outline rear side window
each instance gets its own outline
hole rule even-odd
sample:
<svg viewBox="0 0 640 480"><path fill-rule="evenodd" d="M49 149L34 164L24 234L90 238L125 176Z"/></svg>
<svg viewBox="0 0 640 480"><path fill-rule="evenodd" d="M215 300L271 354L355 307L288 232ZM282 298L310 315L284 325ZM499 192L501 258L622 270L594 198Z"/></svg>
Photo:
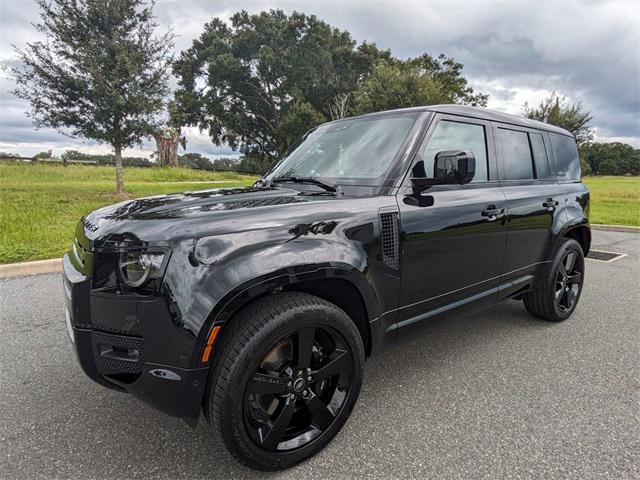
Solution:
<svg viewBox="0 0 640 480"><path fill-rule="evenodd" d="M549 170L548 159L544 142L544 140L541 134L529 132L529 138L533 155L535 168L535 174L536 178L549 178Z"/></svg>
<svg viewBox="0 0 640 480"><path fill-rule="evenodd" d="M555 158L555 162L551 162L551 173L557 175L558 179L573 180L579 180L581 176L580 162L577 147L574 138L567 136L555 134L549 134L551 145L553 149Z"/></svg>
<svg viewBox="0 0 640 480"><path fill-rule="evenodd" d="M528 134L524 132L502 128L498 128L498 142L501 153L500 178L503 180L511 180L534 179L534 174L532 157Z"/></svg>

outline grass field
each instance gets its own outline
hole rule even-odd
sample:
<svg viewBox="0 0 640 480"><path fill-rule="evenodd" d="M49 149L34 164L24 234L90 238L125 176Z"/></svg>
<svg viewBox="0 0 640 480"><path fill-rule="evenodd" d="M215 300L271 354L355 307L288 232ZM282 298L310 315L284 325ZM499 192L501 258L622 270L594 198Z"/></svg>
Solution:
<svg viewBox="0 0 640 480"><path fill-rule="evenodd" d="M605 177L585 177L584 181L591 193L591 199L590 222L596 224L625 225L640 226L640 177Z"/></svg>
<svg viewBox="0 0 640 480"><path fill-rule="evenodd" d="M121 200L113 194L115 184L113 168L76 165L71 166L2 162L0 166L0 263L7 263L59 257L67 250L70 244L76 223L81 216L97 208ZM250 185L255 181L255 177L226 172L208 172L179 168L127 168L125 172L125 184L128 194L133 197L200 189ZM640 226L640 177L589 177L584 180L591 190L591 222Z"/></svg>
<svg viewBox="0 0 640 480"><path fill-rule="evenodd" d="M77 221L83 215L97 208L120 201L114 194L115 186L115 175L113 167L74 165L69 166L5 162L0 162L0 263L7 263L59 257L69 248ZM190 190L252 185L256 177L227 172L209 172L180 168L125 168L125 187L130 197L136 197Z"/></svg>

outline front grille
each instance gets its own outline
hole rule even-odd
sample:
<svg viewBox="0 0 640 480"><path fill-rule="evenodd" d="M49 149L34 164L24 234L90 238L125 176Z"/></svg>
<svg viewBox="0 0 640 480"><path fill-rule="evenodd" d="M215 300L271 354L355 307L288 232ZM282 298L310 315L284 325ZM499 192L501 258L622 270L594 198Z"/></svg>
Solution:
<svg viewBox="0 0 640 480"><path fill-rule="evenodd" d="M399 238L398 215L398 211L392 211L388 212L380 212L381 238L383 262L388 267L395 270L399 270Z"/></svg>
<svg viewBox="0 0 640 480"><path fill-rule="evenodd" d="M133 374L142 373L144 362L144 343L142 338L128 336L107 334L100 332L92 332L91 335L92 346L95 362L98 369L101 373L113 374L122 373Z"/></svg>

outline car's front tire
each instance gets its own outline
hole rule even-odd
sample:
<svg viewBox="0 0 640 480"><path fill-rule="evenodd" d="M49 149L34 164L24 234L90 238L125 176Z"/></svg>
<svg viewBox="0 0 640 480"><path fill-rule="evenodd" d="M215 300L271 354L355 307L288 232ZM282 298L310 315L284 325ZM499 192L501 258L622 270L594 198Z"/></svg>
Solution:
<svg viewBox="0 0 640 480"><path fill-rule="evenodd" d="M566 237L555 250L552 261L543 268L536 280L537 287L526 294L523 299L526 310L534 316L540 319L557 322L565 320L572 314L578 303L581 294L584 281L585 262L583 250L577 241Z"/></svg>
<svg viewBox="0 0 640 480"><path fill-rule="evenodd" d="M364 361L364 346L357 327L347 314L335 305L315 296L298 292L285 292L259 299L243 309L222 329L222 334L216 343L207 401L208 416L234 457L250 468L267 471L287 468L313 456L332 440L347 420L357 400L361 386Z"/></svg>

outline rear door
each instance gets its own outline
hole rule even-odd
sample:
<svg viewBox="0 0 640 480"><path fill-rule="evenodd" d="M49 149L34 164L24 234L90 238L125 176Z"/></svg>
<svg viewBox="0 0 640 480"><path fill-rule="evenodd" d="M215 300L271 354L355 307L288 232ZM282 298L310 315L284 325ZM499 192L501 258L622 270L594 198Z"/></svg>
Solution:
<svg viewBox="0 0 640 480"><path fill-rule="evenodd" d="M421 192L413 192L408 177L398 196L400 212L402 247L401 305L397 325L403 326L445 311L472 303L493 303L501 271L506 240L506 227L505 223L506 201L496 175L494 150L490 123L469 118L438 114L434 119L414 161L412 169L413 176L434 177L434 155L443 150L471 150L476 158L476 173L472 182L466 185L443 185L433 186Z"/></svg>
<svg viewBox="0 0 640 480"><path fill-rule="evenodd" d="M498 161L498 174L507 202L507 243L503 271L503 284L515 280L526 281L548 257L552 234L564 206L564 196L555 176L549 173L550 144L546 132L503 124L494 123L493 127ZM500 295L507 296L512 292L505 288Z"/></svg>

